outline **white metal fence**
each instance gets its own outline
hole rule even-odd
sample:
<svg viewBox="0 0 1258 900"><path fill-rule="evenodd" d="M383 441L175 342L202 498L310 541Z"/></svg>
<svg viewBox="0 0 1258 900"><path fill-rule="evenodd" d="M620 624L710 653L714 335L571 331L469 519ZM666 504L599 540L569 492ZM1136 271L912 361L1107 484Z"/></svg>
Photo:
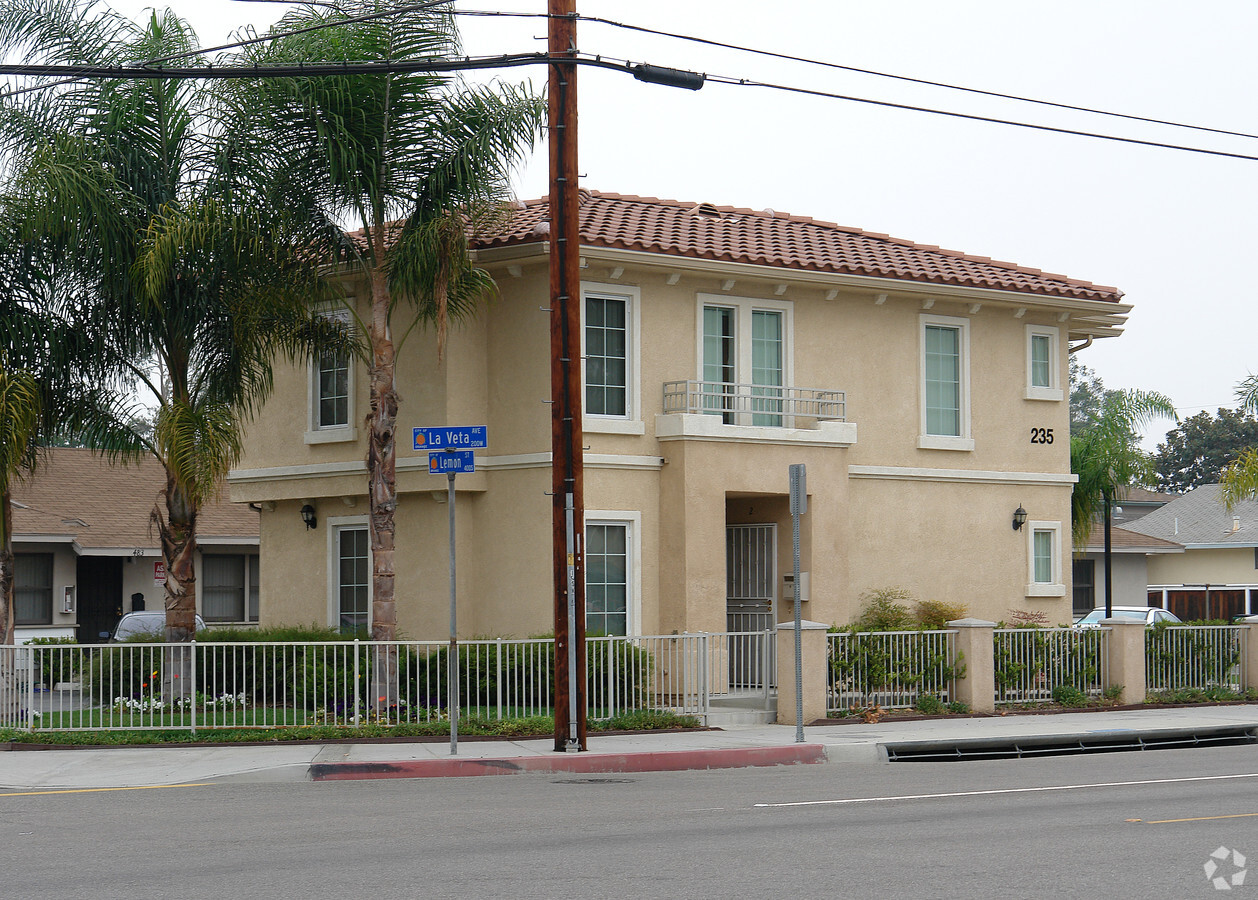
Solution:
<svg viewBox="0 0 1258 900"><path fill-rule="evenodd" d="M947 703L954 694L955 672L955 630L944 631L835 633L828 635L829 687L827 703L828 713L842 713L855 707L912 708L924 694L930 694Z"/></svg>
<svg viewBox="0 0 1258 900"><path fill-rule="evenodd" d="M1244 682L1242 661L1245 657L1249 626L1165 626L1147 629L1145 638L1147 690L1151 692L1197 689L1224 688L1239 694L1248 687Z"/></svg>
<svg viewBox="0 0 1258 900"><path fill-rule="evenodd" d="M1076 690L1089 697L1100 697L1106 684L1109 632L1107 628L1068 629L1014 628L994 630L994 649L995 703L1000 704L1037 703L1053 700L1054 691L1060 687Z"/></svg>
<svg viewBox="0 0 1258 900"><path fill-rule="evenodd" d="M232 643L0 646L0 728L43 730L133 730L345 726L429 721L446 718L451 674L458 679L460 715L493 719L548 715L553 713L553 640L490 639L459 641L453 667L447 642L374 642ZM587 707L590 718L604 718L641 709L662 709L688 715L706 716L711 696L747 689L751 678L760 690L772 656L771 635L684 634L680 635L589 638L587 645Z"/></svg>

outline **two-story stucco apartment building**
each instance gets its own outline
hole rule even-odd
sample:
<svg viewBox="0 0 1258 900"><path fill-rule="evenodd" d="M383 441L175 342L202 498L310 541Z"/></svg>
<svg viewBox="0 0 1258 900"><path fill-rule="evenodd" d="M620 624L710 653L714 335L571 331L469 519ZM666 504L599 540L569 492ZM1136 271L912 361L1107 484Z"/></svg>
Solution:
<svg viewBox="0 0 1258 900"><path fill-rule="evenodd" d="M1000 620L1013 608L1043 610L1053 622L1071 618L1068 351L1072 344L1117 334L1129 309L1116 289L781 213L582 192L581 219L584 327L588 625L592 631L647 634L757 627L774 622L791 567L788 465L805 463L810 504L801 529L806 618L829 623L847 622L868 589L900 585L918 597L967 603L971 614ZM397 558L398 623L413 639L442 635L448 622L446 479L427 474L427 454L408 449L413 425L487 425L489 449L477 451L476 473L457 477L459 623L464 635L521 635L548 631L552 619L547 205L522 203L504 231L477 240L478 261L494 275L502 292L473 320L455 328L441 364L430 333L410 334L398 355L399 423ZM364 430L368 391L363 370L345 359L278 372L275 393L249 432L245 461L230 477L232 499L261 505L261 622L363 623L370 610ZM316 527L303 522L303 505L315 511Z"/></svg>

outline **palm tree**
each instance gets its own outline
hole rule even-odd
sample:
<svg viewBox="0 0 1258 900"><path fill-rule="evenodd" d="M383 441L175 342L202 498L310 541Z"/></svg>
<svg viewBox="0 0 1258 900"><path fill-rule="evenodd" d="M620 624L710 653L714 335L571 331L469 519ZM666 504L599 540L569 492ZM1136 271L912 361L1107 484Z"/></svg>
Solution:
<svg viewBox="0 0 1258 900"><path fill-rule="evenodd" d="M42 414L41 392L35 377L27 371L10 369L4 354L0 354L0 646L13 644L14 604L11 491L13 482L23 470L33 467L36 435Z"/></svg>
<svg viewBox="0 0 1258 900"><path fill-rule="evenodd" d="M1158 417L1177 418L1171 400L1161 393L1130 390L1107 392L1098 415L1077 433L1071 434L1071 469L1078 479L1072 491L1072 530L1074 546L1080 550L1086 546L1093 523L1100 517L1104 525L1105 592L1107 617L1112 613L1111 505L1131 485L1151 482L1156 469L1152 457L1140 450L1134 438L1149 421Z"/></svg>
<svg viewBox="0 0 1258 900"><path fill-rule="evenodd" d="M1222 498L1227 508L1231 509L1240 500L1251 499L1258 495L1258 447L1252 447L1243 451L1234 462L1225 469L1221 478ZM1253 415L1258 414L1258 376L1250 375L1238 386L1236 393L1241 412Z"/></svg>
<svg viewBox="0 0 1258 900"><path fill-rule="evenodd" d="M470 261L467 236L484 219L504 214L510 172L532 145L544 119L544 102L522 86L468 87L433 72L268 80L238 84L226 101L234 113L226 130L235 136L236 152L268 183L274 203L302 213L309 224L309 238L341 266L339 271L368 285L371 309L362 325L369 347L368 481L369 527L373 563L372 638L384 641L396 638L394 573L395 457L398 404L394 363L405 337L421 323L436 323L439 359L449 321L472 312L494 283ZM252 65L336 60L405 62L453 56L459 51L451 4L402 7L389 17L351 24L350 17L380 11L372 0L350 0L331 11L306 6L287 15L273 28L273 41L246 49L243 59Z"/></svg>
<svg viewBox="0 0 1258 900"><path fill-rule="evenodd" d="M152 512L166 565L167 640L179 642L194 638L196 520L202 505L217 493L230 466L239 458L243 422L270 390L272 361L277 353L298 358L329 342L347 345L334 324L311 314L310 300L326 288L307 252L298 252L280 213L247 196L212 128L211 99L191 81L155 80L65 82L20 95L0 113L0 152L8 165L1 204L14 227L9 250L28 272L47 273L53 312L79 336L75 355L80 393L95 400L68 412L77 438L119 460L152 453L164 466L167 482ZM70 64L132 64L196 49L195 34L172 13L152 14L142 26L86 0L3 0L0 4L0 51L25 53L31 61ZM152 433L136 425L142 396L157 412Z"/></svg>

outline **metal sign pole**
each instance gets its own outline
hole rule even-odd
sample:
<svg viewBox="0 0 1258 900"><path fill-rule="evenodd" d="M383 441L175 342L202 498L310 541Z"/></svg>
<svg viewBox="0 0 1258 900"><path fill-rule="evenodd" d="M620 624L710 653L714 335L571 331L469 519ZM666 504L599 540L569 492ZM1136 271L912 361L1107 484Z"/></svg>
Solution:
<svg viewBox="0 0 1258 900"><path fill-rule="evenodd" d="M801 629L802 625L800 570L800 517L807 510L806 471L803 463L789 466L790 488L790 511L792 518L792 530L794 611L795 692L796 742L804 742L803 719L802 649Z"/></svg>
<svg viewBox="0 0 1258 900"><path fill-rule="evenodd" d="M451 471L448 475L447 501L448 509L449 536L450 636L447 672L448 684L448 707L450 726L450 751L452 755L457 754L458 724L460 702L458 676L457 616L456 605L456 542L455 519L455 474Z"/></svg>

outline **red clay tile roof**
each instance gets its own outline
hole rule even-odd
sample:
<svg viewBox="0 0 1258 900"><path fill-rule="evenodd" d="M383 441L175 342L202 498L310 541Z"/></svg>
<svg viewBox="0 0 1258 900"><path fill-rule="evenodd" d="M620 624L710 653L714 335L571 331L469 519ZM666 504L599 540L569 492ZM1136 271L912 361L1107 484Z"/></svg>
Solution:
<svg viewBox="0 0 1258 900"><path fill-rule="evenodd" d="M581 191L581 243L586 246L623 249L791 269L1007 291L1064 298L1118 302L1122 291L1004 262L969 255L785 213L586 191ZM477 237L475 246L485 248L533 243L548 240L548 201L536 200L521 204L507 226L496 233Z"/></svg>
<svg viewBox="0 0 1258 900"><path fill-rule="evenodd" d="M157 548L159 544L156 528L150 529L149 516L166 481L161 465L150 456L127 465L114 465L86 450L57 448L50 450L35 475L15 484L12 492L14 536L29 538L36 536L71 538L84 548ZM246 504L229 502L225 498L208 504L198 514L198 538L256 539L259 533L259 514Z"/></svg>

